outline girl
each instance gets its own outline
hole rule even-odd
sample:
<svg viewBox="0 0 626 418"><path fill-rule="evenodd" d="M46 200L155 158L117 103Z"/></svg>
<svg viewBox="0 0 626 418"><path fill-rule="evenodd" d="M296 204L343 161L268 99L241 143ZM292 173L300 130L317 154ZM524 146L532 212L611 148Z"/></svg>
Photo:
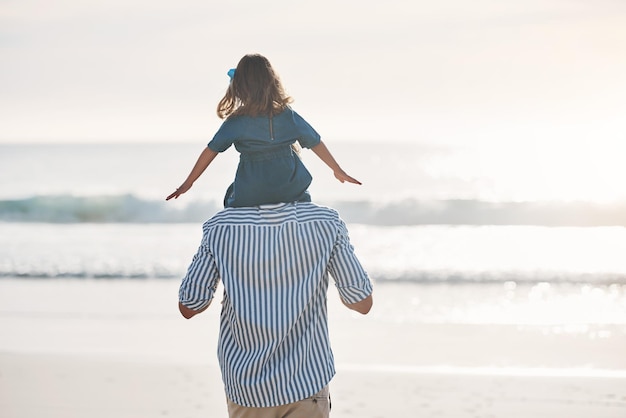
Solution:
<svg viewBox="0 0 626 418"><path fill-rule="evenodd" d="M257 54L243 56L235 70L229 70L231 82L225 95L218 104L217 115L225 120L213 138L202 152L187 179L166 200L177 198L191 188L194 183L218 154L233 145L241 155L234 182L229 188L224 199L224 207L258 206L262 204L311 200L307 190L313 179L296 152L295 142L305 148L309 148L333 170L335 177L341 182L362 184L344 172L321 140L319 135L307 122L287 105L293 100L286 95L278 77L267 59Z"/></svg>

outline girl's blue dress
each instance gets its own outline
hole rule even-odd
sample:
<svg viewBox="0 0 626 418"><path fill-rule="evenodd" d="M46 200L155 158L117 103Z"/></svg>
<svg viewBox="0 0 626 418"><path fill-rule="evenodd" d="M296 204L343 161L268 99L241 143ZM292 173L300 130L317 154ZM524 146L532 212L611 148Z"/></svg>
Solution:
<svg viewBox="0 0 626 418"><path fill-rule="evenodd" d="M227 191L224 201L225 207L242 207L273 203L311 200L307 189L313 179L299 157L290 146L298 141L302 148L310 148L320 143L320 135L297 113L288 107L282 112L272 117L266 116L232 116L226 119L208 145L212 151L223 152L233 145L240 154L240 160L234 181Z"/></svg>

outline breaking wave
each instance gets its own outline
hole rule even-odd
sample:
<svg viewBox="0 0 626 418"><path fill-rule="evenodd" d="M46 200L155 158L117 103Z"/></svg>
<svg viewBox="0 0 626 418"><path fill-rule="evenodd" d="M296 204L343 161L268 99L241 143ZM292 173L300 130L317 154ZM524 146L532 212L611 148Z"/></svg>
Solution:
<svg viewBox="0 0 626 418"><path fill-rule="evenodd" d="M626 226L626 203L608 205L586 202L493 202L474 200L426 200L406 199L388 202L362 201L322 201L318 203L336 208L347 222L386 226L401 225L532 225L559 226ZM69 195L41 196L11 200L0 200L0 221L9 222L84 223L196 223L205 221L222 207L221 202L213 201L191 200L184 204L145 199L130 194L103 196L73 196Z"/></svg>
<svg viewBox="0 0 626 418"><path fill-rule="evenodd" d="M513 272L425 271L406 271L400 275L392 271L378 270L374 268L369 270L373 280L378 284L391 283L438 284L446 283L450 285L473 284L478 285L482 284L515 283L519 284L554 283L608 285L615 284L626 285L626 275L620 274L604 274L598 273L588 274L562 274L551 272ZM57 268L45 269L38 267L14 269L0 269L0 278L47 279L180 279L184 270L182 266L176 270L164 268L159 264L152 265L148 264L140 268L136 266L118 266L114 268L96 269L66 270Z"/></svg>

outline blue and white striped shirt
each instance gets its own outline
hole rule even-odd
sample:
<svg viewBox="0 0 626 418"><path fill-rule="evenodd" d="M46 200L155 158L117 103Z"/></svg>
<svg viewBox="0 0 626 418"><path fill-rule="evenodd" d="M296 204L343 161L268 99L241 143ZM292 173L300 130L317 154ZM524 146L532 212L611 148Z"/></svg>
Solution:
<svg viewBox="0 0 626 418"><path fill-rule="evenodd" d="M372 285L349 241L347 228L335 210L303 202L224 209L204 224L202 242L182 282L179 293L179 301L189 309L198 310L210 304L221 277L225 289L221 316L218 357L227 396L236 404L249 407L277 406L302 400L316 393L329 383L335 373L334 360L329 341L327 315L327 292L330 273L342 299L349 304L359 302L372 293Z"/></svg>

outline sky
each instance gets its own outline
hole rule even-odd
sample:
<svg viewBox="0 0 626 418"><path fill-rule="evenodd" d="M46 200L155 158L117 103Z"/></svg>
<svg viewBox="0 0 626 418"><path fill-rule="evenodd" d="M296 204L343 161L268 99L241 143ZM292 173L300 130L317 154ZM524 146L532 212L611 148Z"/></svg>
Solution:
<svg viewBox="0 0 626 418"><path fill-rule="evenodd" d="M418 141L426 143L531 143L544 140L560 148L573 137L585 143L600 141L612 147L626 139L626 2L619 0L445 0L334 1L259 1L59 0L0 0L0 142L205 141L220 124L214 110L228 83L226 73L245 53L260 52L270 59L294 101L293 107L307 118L324 137L336 141Z"/></svg>
<svg viewBox="0 0 626 418"><path fill-rule="evenodd" d="M171 1L149 0L0 0L0 143L79 142L185 142L206 144L221 123L214 111L229 82L226 73L246 53L256 52L268 56L294 101L293 107L314 126L328 144L343 141L388 144L409 142L454 148L460 171L495 181L526 196L607 201L626 199L620 183L626 175L623 157L626 146L626 3L621 0L390 0L383 2L349 0L304 2L290 0L221 2L202 0Z"/></svg>
<svg viewBox="0 0 626 418"><path fill-rule="evenodd" d="M221 123L214 111L228 84L227 72L246 53L257 52L268 56L294 101L293 107L315 127L327 144L370 142L385 147L401 142L452 149L445 163L420 160L419 169L429 168L434 180L453 175L464 181L486 180L499 195L522 200L540 199L626 201L622 180L626 177L626 52L626 0L397 0L239 1L186 0L0 0L0 143L136 143L161 142L206 144Z"/></svg>

